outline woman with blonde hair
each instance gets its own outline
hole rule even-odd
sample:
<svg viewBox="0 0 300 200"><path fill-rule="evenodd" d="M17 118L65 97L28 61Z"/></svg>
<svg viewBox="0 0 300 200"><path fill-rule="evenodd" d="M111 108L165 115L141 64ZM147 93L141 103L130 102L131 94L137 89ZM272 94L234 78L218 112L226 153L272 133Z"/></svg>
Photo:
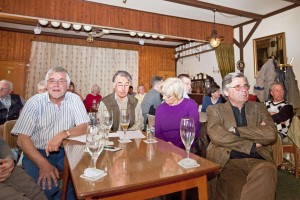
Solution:
<svg viewBox="0 0 300 200"><path fill-rule="evenodd" d="M84 99L84 104L86 108L87 112L91 112L92 110L96 111L100 102L102 98L102 96L100 94L100 87L96 84L94 85L93 85L91 89L91 93L87 95L85 101ZM94 108L93 106L94 104Z"/></svg>
<svg viewBox="0 0 300 200"><path fill-rule="evenodd" d="M190 117L194 119L195 127L195 139L192 146L193 147L195 146L195 142L199 135L200 123L199 118L198 107L195 101L187 98L183 98L183 94L184 90L182 81L178 78L168 78L163 82L162 89L162 93L164 101L161 105L159 105L156 111L155 118L155 136L167 142L170 142L175 145L181 148L185 148L180 136L180 124L181 118Z"/></svg>

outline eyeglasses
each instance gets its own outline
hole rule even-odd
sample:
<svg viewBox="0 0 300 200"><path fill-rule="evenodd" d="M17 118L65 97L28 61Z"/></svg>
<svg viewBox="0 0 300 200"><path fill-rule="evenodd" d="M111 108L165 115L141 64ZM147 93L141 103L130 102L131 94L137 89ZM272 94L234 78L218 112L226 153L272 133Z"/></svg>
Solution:
<svg viewBox="0 0 300 200"><path fill-rule="evenodd" d="M9 91L9 88L0 88L0 91Z"/></svg>
<svg viewBox="0 0 300 200"><path fill-rule="evenodd" d="M53 84L57 83L61 85L67 82L66 80L62 79L57 80L51 79L46 81L48 82L48 83L53 85Z"/></svg>
<svg viewBox="0 0 300 200"><path fill-rule="evenodd" d="M119 83L118 82L117 87L121 88L126 87L124 88L129 88L130 85L128 84L123 84Z"/></svg>
<svg viewBox="0 0 300 200"><path fill-rule="evenodd" d="M237 91L241 91L242 89L249 90L250 86L251 85L246 84L244 85L238 85L231 87L228 88L233 88Z"/></svg>

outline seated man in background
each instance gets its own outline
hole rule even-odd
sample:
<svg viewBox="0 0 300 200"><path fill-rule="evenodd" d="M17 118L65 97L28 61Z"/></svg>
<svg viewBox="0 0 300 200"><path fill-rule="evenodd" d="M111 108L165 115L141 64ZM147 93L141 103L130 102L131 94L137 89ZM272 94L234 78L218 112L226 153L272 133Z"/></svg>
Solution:
<svg viewBox="0 0 300 200"><path fill-rule="evenodd" d="M139 103L141 103L143 100L146 94L145 92L145 88L144 85L139 85L137 89L138 93L138 94L135 95L135 98L137 98Z"/></svg>
<svg viewBox="0 0 300 200"><path fill-rule="evenodd" d="M272 100L266 101L265 104L267 107L267 109L272 116L272 118L276 125L279 134L282 138L287 136L288 129L291 123L294 114L293 107L292 105L287 102L284 98L284 89L282 84L280 83L272 83L269 90L270 90L270 95L272 96Z"/></svg>
<svg viewBox="0 0 300 200"><path fill-rule="evenodd" d="M277 181L277 161L273 158L275 151L283 150L279 148L273 151L271 146L277 142L278 134L274 123L264 104L255 102L248 102L249 86L248 81L243 73L230 73L224 77L222 84L222 91L228 101L223 104L217 104L207 107L207 114L208 118L207 123L208 134L210 137L211 141L207 149L207 159L220 164L222 168L215 180L216 188L210 187L210 195L216 195L215 199L220 199L237 200L244 199L274 200L275 196ZM210 186L213 186L212 181Z"/></svg>
<svg viewBox="0 0 300 200"><path fill-rule="evenodd" d="M48 199L61 199L61 194L60 185L58 181L59 176L59 172L63 172L64 166L64 149L61 142L66 138L80 135L86 133L87 125L89 119L82 101L79 96L67 91L70 82L70 78L66 70L61 67L55 67L48 71L45 78L48 92L35 95L28 100L22 111L20 116L12 130L13 134L18 135L17 145L23 150L24 154L22 165L26 171L42 188ZM68 199L76 199L73 186L69 184L67 193Z"/></svg>
<svg viewBox="0 0 300 200"><path fill-rule="evenodd" d="M13 84L9 81L5 80L1 80L0 83L0 134L2 137L3 133L3 125L6 121L18 119L21 109L22 109L25 102L22 97L16 94L10 94L13 90Z"/></svg>
<svg viewBox="0 0 300 200"><path fill-rule="evenodd" d="M161 94L161 89L163 81L162 77L158 76L154 76L151 80L151 87L152 87L145 96L141 104L142 108L142 113L144 120L144 130L146 130L147 122L147 114L155 115L155 111L157 107L161 104L162 100Z"/></svg>
<svg viewBox="0 0 300 200"><path fill-rule="evenodd" d="M44 195L40 188L34 181L22 168L14 166L14 162L12 153L10 147L6 143L0 135L0 199L13 199L24 200L28 199L33 200L45 200L47 199Z"/></svg>
<svg viewBox="0 0 300 200"><path fill-rule="evenodd" d="M177 77L182 81L184 89L183 96L183 98L191 98L187 95L191 92L191 79L189 75L187 74L179 74Z"/></svg>
<svg viewBox="0 0 300 200"><path fill-rule="evenodd" d="M99 105L98 112L100 117L105 110L113 110L113 124L111 130L114 132L121 130L119 119L121 109L125 109L129 110L130 116L130 122L127 130L142 130L144 125L143 124L143 119L142 115L141 106L136 98L128 94L129 88L132 82L132 78L130 74L126 71L117 71L112 80L113 84L114 92L103 98Z"/></svg>

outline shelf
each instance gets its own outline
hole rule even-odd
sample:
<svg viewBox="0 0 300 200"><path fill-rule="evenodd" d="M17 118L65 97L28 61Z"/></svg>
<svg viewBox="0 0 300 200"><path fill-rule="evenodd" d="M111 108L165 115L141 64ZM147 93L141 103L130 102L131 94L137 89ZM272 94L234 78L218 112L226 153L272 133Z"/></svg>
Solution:
<svg viewBox="0 0 300 200"><path fill-rule="evenodd" d="M215 48L211 48L213 49L206 50L199 52L187 55L176 58L176 60L177 60L187 57L194 56L205 53L215 50Z"/></svg>

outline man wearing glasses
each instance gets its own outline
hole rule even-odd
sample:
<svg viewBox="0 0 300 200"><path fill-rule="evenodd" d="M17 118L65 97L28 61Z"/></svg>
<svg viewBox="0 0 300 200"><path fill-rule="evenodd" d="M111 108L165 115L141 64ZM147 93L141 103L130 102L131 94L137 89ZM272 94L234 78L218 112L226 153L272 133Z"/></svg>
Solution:
<svg viewBox="0 0 300 200"><path fill-rule="evenodd" d="M100 117L105 110L113 111L113 124L111 130L115 132L121 129L119 121L120 111L121 109L125 109L129 111L130 115L130 122L127 130L142 130L144 125L143 124L143 119L142 115L141 106L136 98L128 94L129 87L132 83L132 78L130 74L126 71L117 71L113 77L113 84L114 92L103 98L99 105L98 112Z"/></svg>
<svg viewBox="0 0 300 200"><path fill-rule="evenodd" d="M215 194L214 199L228 199L232 200L243 199L275 199L276 186L277 182L277 160L273 158L277 151L272 151L274 146L271 146L277 142L277 131L271 116L267 110L263 103L252 102L248 102L249 88L248 80L243 73L230 73L224 77L222 84L222 90L224 95L228 101L223 104L216 104L207 108L207 114L208 118L207 123L208 134L211 140L207 150L207 159L211 160L221 165L222 169L215 180L215 188L211 187L210 194ZM280 151L280 144L277 150Z"/></svg>
<svg viewBox="0 0 300 200"><path fill-rule="evenodd" d="M80 135L86 133L88 118L84 105L79 96L67 91L70 83L70 78L66 70L60 67L55 67L48 71L45 78L47 88L47 92L35 95L26 102L21 114L12 131L13 134L18 135L18 145L23 150L24 154L22 165L26 171L38 184L43 189L45 194L48 199L61 199L61 194L59 180L59 173L63 172L64 156L64 149L62 146L62 140L66 138ZM69 184L67 195L69 199L76 199L73 186Z"/></svg>
<svg viewBox="0 0 300 200"><path fill-rule="evenodd" d="M182 81L184 90L183 97L184 98L191 98L187 95L191 92L191 79L189 75L187 74L181 74L177 76L181 81Z"/></svg>

